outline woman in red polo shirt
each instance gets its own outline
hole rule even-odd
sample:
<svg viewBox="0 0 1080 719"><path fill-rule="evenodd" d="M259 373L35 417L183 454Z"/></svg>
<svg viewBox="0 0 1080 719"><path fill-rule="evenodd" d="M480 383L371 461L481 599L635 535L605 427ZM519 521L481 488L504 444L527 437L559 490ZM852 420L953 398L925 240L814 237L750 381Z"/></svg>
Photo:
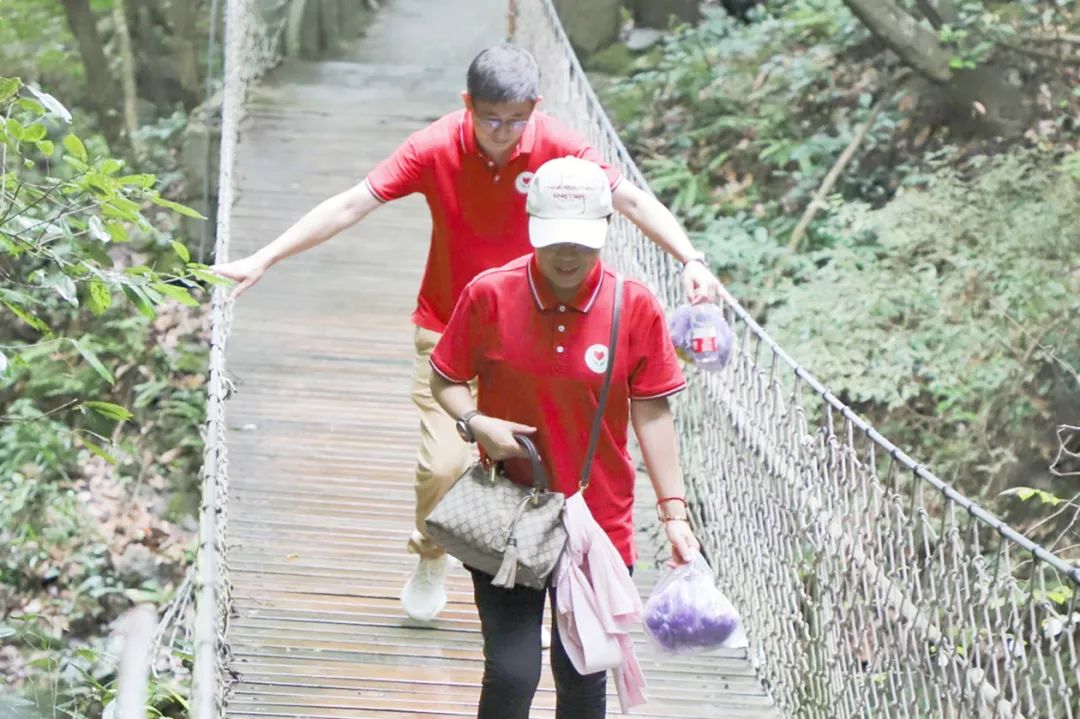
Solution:
<svg viewBox="0 0 1080 719"><path fill-rule="evenodd" d="M464 437L476 439L486 457L504 462L509 477L528 485L530 468L513 434L531 434L556 490L571 496L576 490L598 394L606 370L615 274L599 260L613 206L608 179L597 164L571 156L549 161L539 168L528 191L529 234L534 253L478 275L465 289L431 358L433 396L452 417L457 417ZM627 279L610 392L604 411L602 431L584 500L629 568L635 562L632 516L636 470L627 450L627 425L633 423L657 497L683 497L673 419L666 398L686 386L658 302L645 286ZM492 586L490 576L473 571L474 592L484 636L485 670L479 709L479 719L526 719L541 674L540 632L546 593L521 586L508 589ZM551 660L557 691L557 718L588 719L605 716L606 672L582 676L575 671L555 631ZM665 527L676 561L687 561L699 545L688 524L683 504L664 502ZM479 384L476 403L467 383L475 378Z"/></svg>

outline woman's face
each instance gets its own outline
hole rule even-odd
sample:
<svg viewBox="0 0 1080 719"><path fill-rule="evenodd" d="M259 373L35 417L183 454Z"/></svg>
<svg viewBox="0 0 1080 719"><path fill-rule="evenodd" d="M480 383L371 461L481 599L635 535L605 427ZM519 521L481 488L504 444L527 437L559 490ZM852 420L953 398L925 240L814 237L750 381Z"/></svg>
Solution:
<svg viewBox="0 0 1080 719"><path fill-rule="evenodd" d="M571 294L580 287L599 259L600 251L572 243L560 243L546 247L534 249L538 266L541 273L555 289Z"/></svg>

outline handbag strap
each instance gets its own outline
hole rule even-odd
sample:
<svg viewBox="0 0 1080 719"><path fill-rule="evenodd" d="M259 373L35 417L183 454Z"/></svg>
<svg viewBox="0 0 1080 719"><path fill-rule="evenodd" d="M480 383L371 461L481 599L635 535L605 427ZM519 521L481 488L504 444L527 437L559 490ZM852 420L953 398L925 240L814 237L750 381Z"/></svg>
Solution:
<svg viewBox="0 0 1080 719"><path fill-rule="evenodd" d="M550 487L550 483L545 469L539 457L539 454L533 442L526 435L516 434L512 436L527 452L531 466L533 482L533 489L540 491L547 491Z"/></svg>
<svg viewBox="0 0 1080 719"><path fill-rule="evenodd" d="M598 398L598 404L593 420L588 444L579 482L579 487L582 492L588 487L591 470L596 450L598 445L603 422L603 417L612 380L613 369L615 365L616 354L624 281L621 274L616 274L615 293L613 303L611 326L608 348L608 358L603 383Z"/></svg>

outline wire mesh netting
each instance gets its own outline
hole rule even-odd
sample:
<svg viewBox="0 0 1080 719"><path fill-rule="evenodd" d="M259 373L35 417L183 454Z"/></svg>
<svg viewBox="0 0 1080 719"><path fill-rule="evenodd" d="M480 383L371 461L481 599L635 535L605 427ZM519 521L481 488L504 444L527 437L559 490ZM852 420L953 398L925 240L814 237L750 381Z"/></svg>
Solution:
<svg viewBox="0 0 1080 719"><path fill-rule="evenodd" d="M738 342L730 365L721 375L698 373L675 406L687 481L699 534L718 573L722 587L746 616L754 665L786 716L964 718L977 717L1080 718L1080 664L1076 646L1080 632L1080 569L1042 549L966 499L877 433L788 356L740 306L726 308ZM534 52L542 69L545 108L577 129L633 182L647 185L605 114L569 44L551 0L515 0L513 40ZM679 268L621 216L615 220L607 259L628 274L646 280L669 309L683 300Z"/></svg>

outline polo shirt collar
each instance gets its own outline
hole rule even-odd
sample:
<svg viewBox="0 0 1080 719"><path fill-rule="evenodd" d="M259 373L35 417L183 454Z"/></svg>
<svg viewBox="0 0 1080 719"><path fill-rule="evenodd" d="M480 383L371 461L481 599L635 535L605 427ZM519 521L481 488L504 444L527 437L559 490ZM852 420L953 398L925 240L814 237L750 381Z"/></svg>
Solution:
<svg viewBox="0 0 1080 719"><path fill-rule="evenodd" d="M582 313L587 313L594 305L599 294L605 273L602 261L597 261L594 267L585 279L574 298L567 302L561 302L556 296L548 280L541 273L534 253L527 266L528 279L533 298L540 311L547 311L558 305L563 304Z"/></svg>
<svg viewBox="0 0 1080 719"><path fill-rule="evenodd" d="M476 141L473 113L466 108L461 110L462 116L459 122L459 144L464 155L477 154L483 154ZM534 148L537 131L537 111L534 110L510 158L511 161L522 155L530 154Z"/></svg>

